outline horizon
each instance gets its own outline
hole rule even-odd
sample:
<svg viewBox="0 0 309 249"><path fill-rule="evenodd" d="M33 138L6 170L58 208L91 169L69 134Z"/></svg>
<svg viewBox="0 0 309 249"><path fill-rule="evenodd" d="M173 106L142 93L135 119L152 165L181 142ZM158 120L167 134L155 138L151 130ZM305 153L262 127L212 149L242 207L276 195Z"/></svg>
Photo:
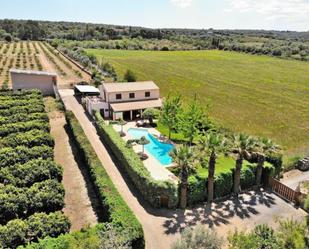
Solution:
<svg viewBox="0 0 309 249"><path fill-rule="evenodd" d="M112 2L94 0L90 0L86 2L82 1L67 0L65 3L60 0L48 1L30 0L25 3L21 0L12 0L9 2L2 3L2 10L0 14L0 19L29 20L60 22L75 22L108 25L130 26L154 29L198 29L233 30L251 30L282 31L309 32L309 0L288 0L282 3L278 0L262 0L257 3L252 0L224 0L213 2L209 0L159 0L154 3L147 1L136 0L132 1L128 0L116 0Z"/></svg>

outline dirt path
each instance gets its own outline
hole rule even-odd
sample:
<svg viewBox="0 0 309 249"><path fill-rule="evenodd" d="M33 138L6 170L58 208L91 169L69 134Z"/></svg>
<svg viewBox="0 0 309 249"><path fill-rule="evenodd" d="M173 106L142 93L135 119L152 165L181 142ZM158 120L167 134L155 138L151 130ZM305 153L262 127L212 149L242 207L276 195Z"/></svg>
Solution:
<svg viewBox="0 0 309 249"><path fill-rule="evenodd" d="M64 213L68 216L72 224L71 231L79 230L83 227L96 224L98 220L96 212L98 208L95 194L88 180L84 178L81 169L81 162L77 155L75 145L71 144L67 133L65 129L66 122L63 113L53 111L49 112L51 128L51 133L55 141L55 147L54 151L55 157L55 161L61 165L64 168L63 183L65 190L65 208L63 209Z"/></svg>
<svg viewBox="0 0 309 249"><path fill-rule="evenodd" d="M142 199L128 180L122 175L105 147L100 140L94 127L81 106L74 97L72 90L60 90L60 94L65 104L67 109L73 111L93 147L106 170L119 192L139 220L143 227L147 249L169 249L174 241L180 236L180 232L187 226L193 227L197 224L203 224L208 227L215 228L220 236L226 237L228 231L236 228L241 229L245 229L252 228L255 224L267 223L271 225L275 224L275 219L281 216L282 218L293 217L299 220L303 220L306 214L303 210L298 210L273 194L262 192L251 192L240 195L238 199L233 199L218 203L213 203L212 206L206 205L200 205L195 208L184 210L153 209L146 203Z"/></svg>
<svg viewBox="0 0 309 249"><path fill-rule="evenodd" d="M281 182L293 189L295 190L300 182L307 180L309 180L309 171L305 172L303 172L299 170L295 169L296 170L292 170L284 174L283 179L281 179Z"/></svg>

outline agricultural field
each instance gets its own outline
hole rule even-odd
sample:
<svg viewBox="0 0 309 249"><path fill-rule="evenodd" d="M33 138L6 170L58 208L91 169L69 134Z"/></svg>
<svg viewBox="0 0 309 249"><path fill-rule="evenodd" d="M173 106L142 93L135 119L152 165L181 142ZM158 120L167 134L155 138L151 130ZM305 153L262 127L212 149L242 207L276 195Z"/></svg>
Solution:
<svg viewBox="0 0 309 249"><path fill-rule="evenodd" d="M54 237L69 231L70 227L70 221L61 211L64 206L64 188L61 182L63 175L63 170L61 166L55 163L53 159L54 155L53 151L54 141L50 133L50 129L49 120L45 108L42 95L39 91L23 91L17 94L10 91L0 92L0 235L0 248L15 248L20 245L48 236Z"/></svg>
<svg viewBox="0 0 309 249"><path fill-rule="evenodd" d="M246 132L253 135L266 136L272 139L283 147L284 151L289 155L309 153L309 63L291 60L278 59L265 56L257 56L233 52L228 52L215 50L207 51L137 51L86 49L87 53L96 56L99 61L110 62L115 68L121 78L127 69L131 69L137 76L138 80L153 80L159 85L162 96L166 96L170 93L174 94L177 90L187 100L197 95L202 104L210 104L210 115L218 123L224 127L237 132Z"/></svg>
<svg viewBox="0 0 309 249"><path fill-rule="evenodd" d="M20 42L4 43L0 43L0 86L4 83L11 87L11 81L9 71L12 68L20 69L37 70L42 70L54 72L58 73L58 85L67 85L82 81L86 81L89 80L89 76L84 73L77 67L64 57L55 50L47 43L32 41L22 41Z"/></svg>

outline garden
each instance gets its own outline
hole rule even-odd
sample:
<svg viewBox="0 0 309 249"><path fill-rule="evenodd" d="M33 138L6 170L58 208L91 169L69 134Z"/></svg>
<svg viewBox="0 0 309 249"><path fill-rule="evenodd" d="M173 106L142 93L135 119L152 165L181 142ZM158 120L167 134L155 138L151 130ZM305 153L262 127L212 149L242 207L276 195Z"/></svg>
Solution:
<svg viewBox="0 0 309 249"><path fill-rule="evenodd" d="M61 166L57 165L53 160L53 153L54 141L50 134L49 120L44 108L43 95L38 91L35 90L31 91L23 91L16 93L9 91L0 91L0 98L1 102L0 109L0 206L0 247L5 248L14 248L47 236L56 237L61 234L69 232L70 228L70 221L65 217L61 211L64 206L64 189L61 183L63 171Z"/></svg>

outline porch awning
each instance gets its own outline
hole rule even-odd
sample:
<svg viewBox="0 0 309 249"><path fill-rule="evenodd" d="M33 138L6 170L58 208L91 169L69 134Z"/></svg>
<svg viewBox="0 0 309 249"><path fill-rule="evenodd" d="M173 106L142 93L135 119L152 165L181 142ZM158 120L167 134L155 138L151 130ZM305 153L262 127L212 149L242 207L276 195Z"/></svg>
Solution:
<svg viewBox="0 0 309 249"><path fill-rule="evenodd" d="M139 110L149 108L160 108L162 105L162 100L160 99L154 99L156 100L151 100L139 101L129 102L115 103L111 104L111 107L114 112L121 112L135 110Z"/></svg>

